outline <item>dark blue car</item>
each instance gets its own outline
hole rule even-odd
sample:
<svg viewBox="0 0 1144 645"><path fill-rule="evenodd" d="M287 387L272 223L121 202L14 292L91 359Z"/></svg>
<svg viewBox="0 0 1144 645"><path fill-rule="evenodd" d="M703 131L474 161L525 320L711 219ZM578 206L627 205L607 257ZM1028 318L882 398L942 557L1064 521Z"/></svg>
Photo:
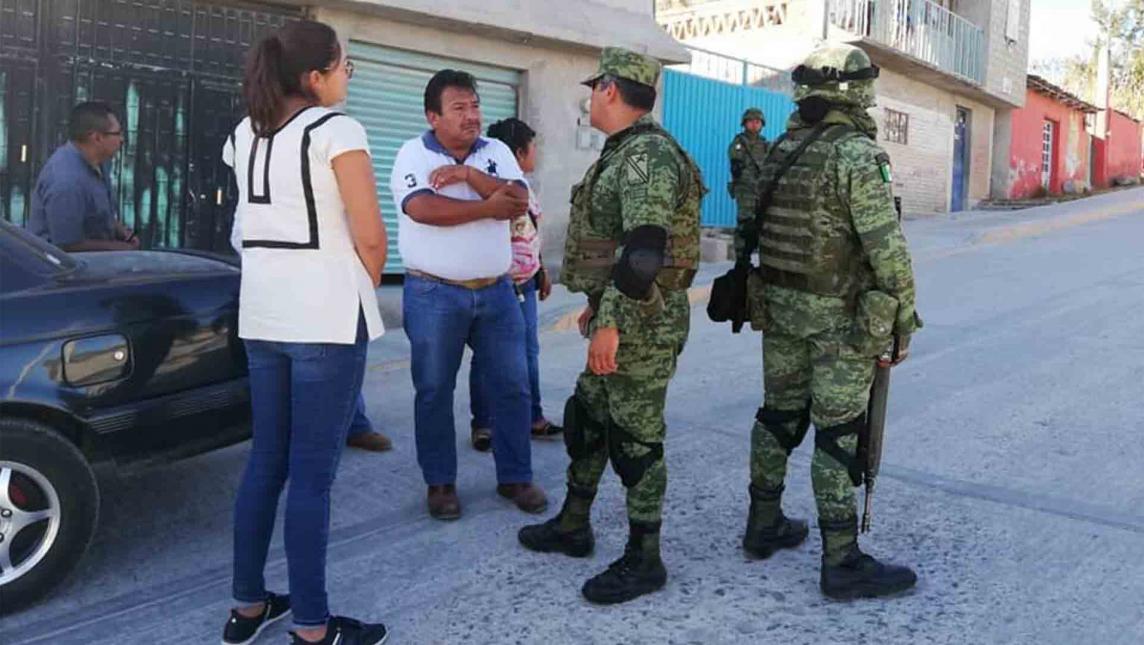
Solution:
<svg viewBox="0 0 1144 645"><path fill-rule="evenodd" d="M9 612L44 595L75 566L91 541L99 514L99 491L92 467L103 463L121 472L185 457L238 442L249 436L249 400L244 352L236 334L240 271L234 258L187 251L67 253L6 222L0 221L0 612Z"/></svg>

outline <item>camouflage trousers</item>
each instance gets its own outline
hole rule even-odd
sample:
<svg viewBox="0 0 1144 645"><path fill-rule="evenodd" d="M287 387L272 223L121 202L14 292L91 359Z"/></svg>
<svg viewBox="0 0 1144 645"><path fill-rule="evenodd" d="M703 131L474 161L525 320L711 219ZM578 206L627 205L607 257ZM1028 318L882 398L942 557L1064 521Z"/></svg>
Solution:
<svg viewBox="0 0 1144 645"><path fill-rule="evenodd" d="M823 528L840 527L833 538L824 533L824 551L828 559L847 550L856 539L850 527L856 520L855 486L847 465L821 448L819 441L835 441L841 451L853 459L857 450L856 425L866 411L875 365L873 358L860 354L844 340L842 333L826 333L806 338L771 333L763 337L765 404L752 430L751 459L751 481L755 487L769 491L782 491L790 452L799 445L813 422L818 434L811 467L812 481L820 524Z"/></svg>
<svg viewBox="0 0 1144 645"><path fill-rule="evenodd" d="M575 393L565 408L565 440L571 460L567 473L570 487L576 487L590 500L609 460L627 490L627 510L630 521L655 524L660 521L667 476L663 450L666 429L664 413L668 385L674 374L680 347L638 343L625 343L622 338L617 354L617 372L601 377L585 370L578 379Z"/></svg>

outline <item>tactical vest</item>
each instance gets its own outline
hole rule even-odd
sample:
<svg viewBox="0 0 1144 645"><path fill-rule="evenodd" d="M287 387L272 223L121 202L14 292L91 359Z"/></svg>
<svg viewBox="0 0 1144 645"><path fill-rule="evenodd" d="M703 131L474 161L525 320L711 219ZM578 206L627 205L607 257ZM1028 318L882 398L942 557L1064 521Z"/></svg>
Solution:
<svg viewBox="0 0 1144 645"><path fill-rule="evenodd" d="M761 169L768 151L768 142L761 135L752 136L745 132L740 132L733 140L731 146L732 157L734 156L735 146L741 146L740 156L743 165L739 177L734 182L736 190L742 190L754 192L759 184Z"/></svg>
<svg viewBox="0 0 1144 645"><path fill-rule="evenodd" d="M592 195L601 174L623 149L638 136L660 136L669 141L690 172L690 179L679 197L671 220L664 265L657 274L656 284L663 289L680 290L688 288L694 279L699 263L699 203L706 191L699 168L668 132L652 121L636 124L619 135L608 140L599 158L588 170L583 181L572 187L570 220L566 239L561 281L571 291L598 295L611 281L612 269L616 262L616 251L624 243L604 231L613 222L594 222L592 216Z"/></svg>
<svg viewBox="0 0 1144 645"><path fill-rule="evenodd" d="M870 283L872 276L859 239L851 222L848 204L841 203L837 196L836 175L825 171L837 151L838 145L849 138L865 136L851 126L835 125L828 128L818 140L810 144L779 180L769 207L763 215L759 243L762 276L765 283L820 295L851 300ZM808 128L791 134L768 159L763 168L763 182L769 182L785 159L812 130Z"/></svg>

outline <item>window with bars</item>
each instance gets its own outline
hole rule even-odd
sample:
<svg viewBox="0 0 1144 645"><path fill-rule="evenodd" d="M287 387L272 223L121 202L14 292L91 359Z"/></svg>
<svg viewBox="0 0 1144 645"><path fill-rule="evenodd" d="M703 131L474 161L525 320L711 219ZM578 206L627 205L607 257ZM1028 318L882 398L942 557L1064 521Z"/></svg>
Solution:
<svg viewBox="0 0 1144 645"><path fill-rule="evenodd" d="M885 112L884 125L883 129L884 133L884 140L905 145L908 144L908 137L909 115L906 113L887 108Z"/></svg>

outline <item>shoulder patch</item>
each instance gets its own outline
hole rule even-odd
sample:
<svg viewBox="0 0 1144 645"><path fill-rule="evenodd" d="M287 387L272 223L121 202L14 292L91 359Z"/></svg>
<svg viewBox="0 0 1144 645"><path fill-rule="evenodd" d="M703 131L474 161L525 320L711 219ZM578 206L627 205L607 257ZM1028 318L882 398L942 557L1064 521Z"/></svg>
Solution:
<svg viewBox="0 0 1144 645"><path fill-rule="evenodd" d="M892 173L889 155L884 152L880 152L875 156L875 160L879 168L880 173L884 183L892 183Z"/></svg>
<svg viewBox="0 0 1144 645"><path fill-rule="evenodd" d="M642 185L647 183L649 179L648 162L648 154L645 152L639 152L625 157L624 162L625 176L628 183L634 185Z"/></svg>

